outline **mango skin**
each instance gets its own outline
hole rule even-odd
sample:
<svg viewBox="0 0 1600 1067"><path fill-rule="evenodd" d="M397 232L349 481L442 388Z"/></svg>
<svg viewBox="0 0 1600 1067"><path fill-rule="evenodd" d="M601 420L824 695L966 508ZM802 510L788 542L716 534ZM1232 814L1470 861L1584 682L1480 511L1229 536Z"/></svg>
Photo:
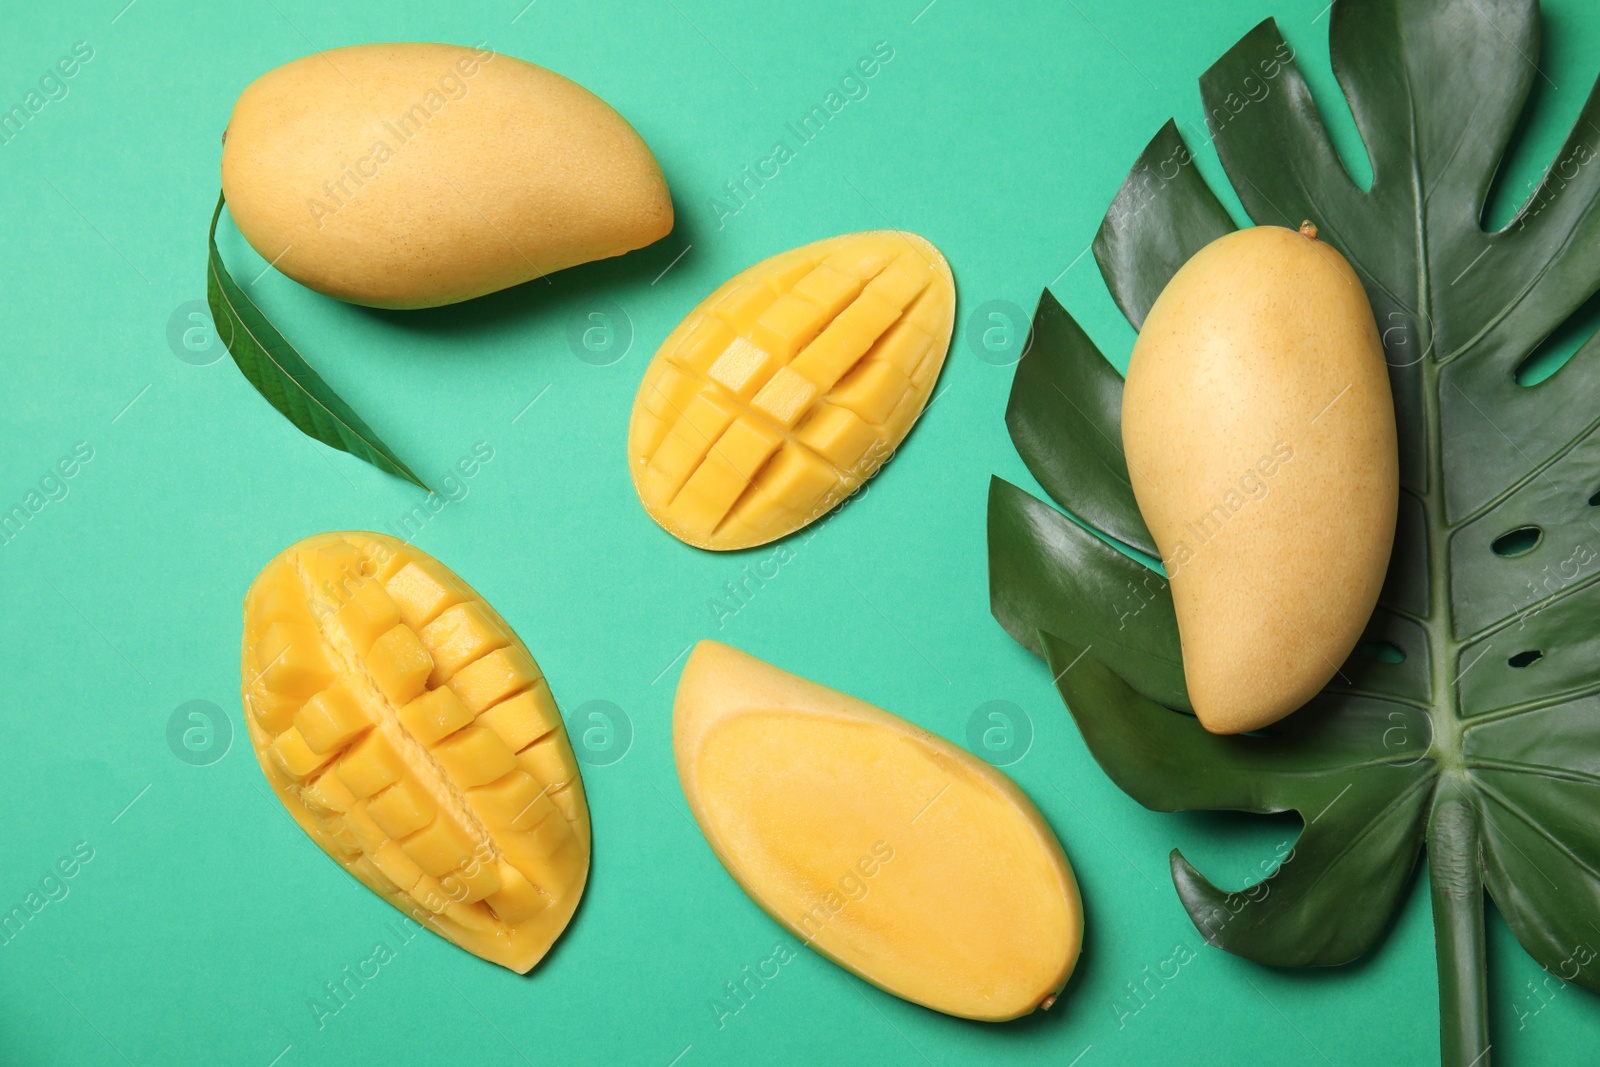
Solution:
<svg viewBox="0 0 1600 1067"><path fill-rule="evenodd" d="M1133 492L1170 576L1188 692L1204 728L1224 735L1260 729L1298 709L1334 677L1357 643L1376 604L1392 550L1398 499L1398 457L1394 410L1384 353L1372 311L1356 273L1337 251L1305 232L1261 225L1221 237L1198 252L1175 274L1152 307L1133 350L1123 396L1122 429Z"/></svg>
<svg viewBox="0 0 1600 1067"><path fill-rule="evenodd" d="M337 49L297 59L258 78L239 97L226 132L221 166L223 190L236 224L255 250L284 274L319 292L356 304L399 309L439 306L477 297L582 263L623 254L663 238L673 227L673 210L665 181L652 153L626 120L591 92L552 71L491 51L441 44L370 44Z"/></svg>
<svg viewBox="0 0 1600 1067"><path fill-rule="evenodd" d="M685 798L714 853L745 892L801 943L891 994L947 1014L984 1021L1002 1021L1050 1007L1068 981L1082 948L1083 912L1074 873L1052 830L1026 795L1008 777L953 744L868 703L789 673L719 642L701 641L687 661L677 689L673 717L673 750Z"/></svg>

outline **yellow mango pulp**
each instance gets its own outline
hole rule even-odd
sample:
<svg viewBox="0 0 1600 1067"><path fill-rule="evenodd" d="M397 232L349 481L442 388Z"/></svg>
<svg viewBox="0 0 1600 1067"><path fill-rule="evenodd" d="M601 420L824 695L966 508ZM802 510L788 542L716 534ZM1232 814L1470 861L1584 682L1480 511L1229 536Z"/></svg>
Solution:
<svg viewBox="0 0 1600 1067"><path fill-rule="evenodd" d="M831 510L871 477L901 443L927 403L948 349L954 321L955 286L947 262L932 244L915 234L885 230L844 235L790 250L746 269L713 292L667 337L644 374L630 421L628 452L633 481L645 509L668 532L694 546L725 551L763 544L799 529Z"/></svg>
<svg viewBox="0 0 1600 1067"><path fill-rule="evenodd" d="M585 887L590 857L590 825L581 779L557 707L534 660L509 626L456 575L426 553L387 536L367 533L327 533L304 539L267 563L246 596L241 673L246 722L259 762L275 794L312 840L362 883L413 919L480 957L525 974L541 959L569 922Z"/></svg>
<svg viewBox="0 0 1600 1067"><path fill-rule="evenodd" d="M673 745L680 780L696 821L726 870L765 911L811 948L890 993L947 1014L998 1022L1051 1006L1073 970L1081 946L1082 910L1074 875L1057 839L1032 802L1003 774L952 744L874 706L788 673L715 641L702 641L685 665L674 706Z"/></svg>

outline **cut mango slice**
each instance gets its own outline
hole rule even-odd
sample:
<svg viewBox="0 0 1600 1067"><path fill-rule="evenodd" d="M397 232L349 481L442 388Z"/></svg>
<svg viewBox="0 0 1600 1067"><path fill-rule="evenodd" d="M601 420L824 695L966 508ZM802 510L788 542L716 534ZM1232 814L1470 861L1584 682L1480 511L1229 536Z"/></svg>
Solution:
<svg viewBox="0 0 1600 1067"><path fill-rule="evenodd" d="M313 841L370 889L420 923L475 954L523 974L535 966L565 929L582 895L589 868L590 818L561 718L537 664L505 621L439 561L391 537L367 533L329 533L302 540L268 563L245 597L242 673L246 722L262 769L276 795Z"/></svg>
<svg viewBox="0 0 1600 1067"><path fill-rule="evenodd" d="M927 404L947 352L954 323L955 286L947 262L931 243L912 233L884 230L842 235L783 253L750 267L714 291L669 335L646 370L633 409L628 446L633 482L646 510L666 531L694 546L718 550L740 549L773 541L821 517L861 486L897 448Z"/></svg>
<svg viewBox="0 0 1600 1067"><path fill-rule="evenodd" d="M985 1021L1012 1019L1052 1004L1074 969L1081 945L1082 909L1074 874L1056 837L1032 802L1003 774L954 745L896 716L715 642L702 641L691 655L680 679L674 707L673 745L680 781L696 821L722 864L756 903L806 945L887 992L948 1014Z"/></svg>

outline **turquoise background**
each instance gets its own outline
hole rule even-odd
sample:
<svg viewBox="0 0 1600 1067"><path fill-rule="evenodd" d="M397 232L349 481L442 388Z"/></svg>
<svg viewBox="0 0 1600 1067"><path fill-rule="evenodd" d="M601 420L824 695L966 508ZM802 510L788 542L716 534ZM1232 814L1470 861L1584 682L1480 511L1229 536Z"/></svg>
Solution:
<svg viewBox="0 0 1600 1067"><path fill-rule="evenodd" d="M0 221L6 277L0 329L8 401L0 443L0 511L20 502L81 441L94 455L0 552L4 735L0 750L0 908L23 903L73 850L92 855L0 950L0 1063L17 1064L631 1063L1116 1064L1407 1064L1437 1061L1437 1010L1429 906L1420 883L1371 958L1331 973L1270 971L1206 947L1178 904L1166 870L1173 846L1230 888L1253 881L1295 837L1298 821L1146 813L1113 787L1088 756L1039 663L1008 639L987 613L984 507L991 472L1032 488L1002 421L1018 338L970 342L974 310L994 300L1030 310L1047 283L1120 366L1133 340L1084 251L1129 165L1166 117L1178 117L1206 175L1226 189L1204 135L1195 77L1259 19L1276 14L1359 176L1366 166L1327 66L1325 0L977 4L971 0L818 3L765 10L708 0L369 3L112 1L9 6L0 38L0 109L19 102L77 41L94 56L0 153ZM261 72L316 49L385 39L481 43L572 76L622 111L658 154L677 201L677 230L654 247L451 309L378 313L321 298L268 269L225 220L219 238L233 273L333 385L424 478L437 479L482 441L494 457L417 536L515 623L569 715L609 700L626 716L577 715L597 849L587 900L556 951L527 978L508 973L423 932L407 940L397 916L311 846L270 798L243 733L237 694L241 596L260 566L289 543L323 529L389 529L423 494L298 434L254 393L203 329L174 344L203 293L204 231L217 192L219 139L236 95ZM999 1027L948 1019L885 995L805 950L720 1029L712 1000L789 938L733 886L690 821L670 762L670 701L685 649L710 636L874 702L962 743L981 705L1008 700L1032 746L1007 769L1047 814L1073 859L1087 903L1087 942L1077 976L1049 1015ZM792 546L796 556L720 626L709 603L771 549L723 556L686 548L649 522L632 492L623 453L626 419L644 363L671 327L717 283L752 262L803 242L885 224L920 231L944 250L959 280L958 330L933 408L869 492ZM1587 1063L1600 1037L1600 1002L1545 975L1490 917L1496 1062ZM1600 48L1600 12L1587 0L1549 2L1536 115L1510 161L1491 215L1505 219L1530 189L1587 94ZM794 161L728 218L713 200L882 40L895 57ZM397 956L321 1025L308 1003L384 940ZM188 740L169 745L168 720L190 700L222 709ZM593 354L568 340L610 314L612 347ZM1129 990L1176 953L1187 962L1139 1001Z"/></svg>

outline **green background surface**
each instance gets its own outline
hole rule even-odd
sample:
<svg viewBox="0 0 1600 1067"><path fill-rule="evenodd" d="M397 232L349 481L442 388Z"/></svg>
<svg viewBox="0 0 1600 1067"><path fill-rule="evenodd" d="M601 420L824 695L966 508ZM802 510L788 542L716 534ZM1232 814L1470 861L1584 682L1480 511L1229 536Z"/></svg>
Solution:
<svg viewBox="0 0 1600 1067"><path fill-rule="evenodd" d="M19 503L81 441L94 455L0 552L4 743L0 743L0 907L55 895L0 947L0 1061L6 1064L343 1063L720 1064L1419 1064L1437 1060L1436 980L1426 892L1411 893L1391 934L1368 960L1333 972L1274 972L1206 947L1177 902L1166 869L1174 845L1230 889L1260 877L1298 832L1298 820L1153 815L1122 796L1093 763L1038 663L1007 637L987 614L984 502L991 472L1032 487L1001 419L1018 345L1001 304L986 347L968 334L978 308L1000 300L1029 311L1047 283L1120 366L1134 337L1105 292L1086 246L1130 164L1164 119L1176 115L1207 176L1226 189L1204 133L1195 77L1259 19L1277 15L1358 177L1366 165L1327 65L1325 0L983 5L970 0L817 3L764 10L707 0L420 3L109 1L7 6L0 42L0 111L19 101L80 40L94 56L0 153L5 427L0 443L0 511ZM554 953L526 978L487 964L429 934L403 935L397 915L316 851L271 799L245 738L237 694L241 597L260 566L289 543L323 529L392 529L424 494L299 435L257 395L203 330L175 343L204 294L204 231L216 194L219 139L236 95L260 73L316 49L387 39L480 43L572 76L622 111L656 151L676 198L677 230L654 247L451 309L388 314L340 305L269 271L226 220L218 236L233 273L317 368L424 478L437 479L482 441L494 456L416 536L511 620L546 670L580 746L596 833L588 898ZM1048 1015L997 1027L945 1018L886 995L805 950L719 1026L724 985L793 941L734 887L690 821L670 760L670 708L684 652L709 636L871 701L961 743L988 701L1009 701L1029 748L1007 768L1051 820L1075 865L1086 900L1086 950L1065 997ZM626 420L643 365L670 328L717 283L760 258L827 235L888 225L922 232L945 252L959 281L958 329L934 405L893 463L833 520L790 541L795 556L720 624L711 602L772 550L718 556L685 547L651 524L633 495L623 453ZM1497 1063L1592 1063L1600 1003L1541 971L1491 917L1491 994ZM1586 96L1600 49L1600 12L1587 0L1548 3L1534 117L1503 174L1490 221L1504 220L1525 197ZM732 215L722 186L759 160L880 41L895 55L813 142ZM381 940L397 955L332 1016L309 1005ZM222 709L187 761L168 740L168 718L190 700ZM616 331L601 358L568 342L571 331L609 321ZM93 856L60 884L45 880L72 851ZM625 719L578 714L591 701L612 701ZM1146 980L1176 956L1175 977Z"/></svg>

